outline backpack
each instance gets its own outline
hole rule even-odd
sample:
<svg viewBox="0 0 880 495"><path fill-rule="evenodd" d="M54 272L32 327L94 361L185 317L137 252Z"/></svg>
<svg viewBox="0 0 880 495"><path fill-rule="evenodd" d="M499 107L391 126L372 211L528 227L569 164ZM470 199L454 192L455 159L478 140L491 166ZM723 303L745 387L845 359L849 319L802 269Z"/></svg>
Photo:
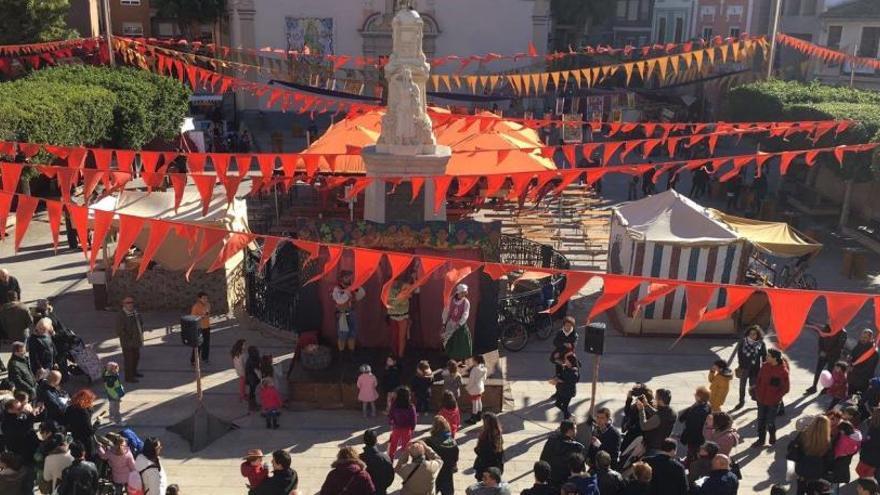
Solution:
<svg viewBox="0 0 880 495"><path fill-rule="evenodd" d="M141 452L143 448L143 442L134 431L130 428L124 428L118 433L126 439L128 445L133 457L137 457Z"/></svg>
<svg viewBox="0 0 880 495"><path fill-rule="evenodd" d="M152 464L139 471L131 471L128 478L126 491L128 495L156 495L154 494L148 494L145 490L143 480L143 473L148 470L153 468L158 469L157 464Z"/></svg>

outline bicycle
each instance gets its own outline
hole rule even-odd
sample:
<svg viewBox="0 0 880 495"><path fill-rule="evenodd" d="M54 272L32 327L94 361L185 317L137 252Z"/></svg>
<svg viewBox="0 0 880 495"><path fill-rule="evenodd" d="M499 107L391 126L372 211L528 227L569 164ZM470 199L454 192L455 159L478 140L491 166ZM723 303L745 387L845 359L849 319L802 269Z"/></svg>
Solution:
<svg viewBox="0 0 880 495"><path fill-rule="evenodd" d="M815 277L805 271L805 267L798 267L796 264L794 270L791 269L791 266L787 265L780 272L779 277L782 282L777 286L781 287L801 289L814 290L818 288L818 283Z"/></svg>
<svg viewBox="0 0 880 495"><path fill-rule="evenodd" d="M518 352L525 348L533 332L540 340L545 340L553 334L553 315L539 312L545 308L538 305L526 304L511 304L509 300L501 302L498 318L500 330L500 342L505 349L514 352Z"/></svg>

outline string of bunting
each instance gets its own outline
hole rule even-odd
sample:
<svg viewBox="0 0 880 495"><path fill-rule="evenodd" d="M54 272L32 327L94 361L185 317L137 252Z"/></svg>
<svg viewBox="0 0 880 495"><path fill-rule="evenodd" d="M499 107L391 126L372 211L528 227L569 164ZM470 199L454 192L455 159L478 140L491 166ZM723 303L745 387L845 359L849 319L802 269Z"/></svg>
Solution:
<svg viewBox="0 0 880 495"><path fill-rule="evenodd" d="M847 62L855 66L875 69L880 69L880 59L864 57L860 57L834 50L781 33L779 33L776 38L778 43L795 50L806 56L820 59L827 63L840 63Z"/></svg>
<svg viewBox="0 0 880 495"><path fill-rule="evenodd" d="M533 43L529 43L527 51L510 54L501 54L493 53L465 55L448 55L430 58L428 62L433 68L455 63L459 63L458 72L473 64L483 64L498 61L517 61L527 59L541 59L548 63L571 57L586 55L619 56L627 57L638 56L645 58L654 53L674 54L690 52L707 46L728 44L738 40L750 39L748 34L743 34L738 37L724 38L717 36L708 41L700 40L681 43L655 44L638 47L627 45L623 49L600 45L594 46L585 46L565 52L556 52L540 55ZM370 57L339 54L314 54L307 45L303 50L291 50L269 47L254 49L235 48L196 41L191 42L184 39L170 40L150 38L127 38L147 45L160 46L177 51L188 49L210 53L215 56L226 57L233 55L252 57L261 65L260 58L275 56L308 61L323 60L327 62L336 70L350 66L359 69L371 67L380 68L387 64L388 57Z"/></svg>
<svg viewBox="0 0 880 495"><path fill-rule="evenodd" d="M528 153L540 152L543 157L552 158L557 152L561 152L570 166L577 166L581 156L590 163L595 163L593 155L599 155L601 164L608 165L615 157L622 162L631 153L640 150L645 159L655 151L667 151L672 159L681 146L690 148L704 142L712 155L721 137L735 137L738 142L745 135L767 133L769 138L787 139L798 134L806 134L808 139L815 143L833 130L835 137L852 125L851 121L816 121L811 122L782 122L776 123L718 124L679 129L677 124L659 123L651 127L643 127L645 134L651 137L656 129L662 130L661 136L656 137L529 148L508 147L500 148L489 147L472 150L453 150L453 154L473 156L479 154L495 154L499 165L513 151ZM279 159L288 168L304 168L309 176L322 168L336 172L335 161L341 156L360 155L361 148L349 145L344 153L301 153L267 154L176 152L156 152L87 147L65 146L7 141L0 141L0 156L16 157L19 152L25 158L30 158L44 151L64 160L72 155L75 163L90 154L100 169L108 169L114 153L122 168L130 171L134 156L139 153L144 161L155 162L158 155L166 158L166 164L180 156L193 163L193 168L202 169L209 156L216 169L225 170L232 159L261 161ZM694 131L689 135L669 135L676 131ZM610 130L616 133L620 128Z"/></svg>
<svg viewBox="0 0 880 495"><path fill-rule="evenodd" d="M0 46L0 75L11 75L15 62L33 70L37 70L47 65L55 65L58 60L68 59L75 56L93 57L97 55L99 63L105 63L108 56L105 43L100 38L88 38L30 45L8 45Z"/></svg>
<svg viewBox="0 0 880 495"><path fill-rule="evenodd" d="M15 56L39 54L40 53L79 48L94 48L103 42L103 38L97 37L91 38L80 38L40 43L7 45L0 45L0 56Z"/></svg>
<svg viewBox="0 0 880 495"><path fill-rule="evenodd" d="M566 276L566 284L556 303L545 312L555 312L596 276L603 280L602 292L589 313L588 320L593 319L616 305L631 292L643 284L668 287L684 291L687 302L681 337L686 336L702 322L730 318L753 293L762 292L769 298L773 323L780 346L784 349L790 346L799 336L811 307L819 297L824 297L828 310L828 321L840 327L848 323L870 299L874 304L876 323L880 326L880 297L867 294L767 288L611 274L579 270L562 270L501 263L485 262L433 255L424 255L315 242L285 237L250 233L165 219L144 218L70 203L5 192L0 192L0 235L6 237L6 224L13 198L18 198L14 244L17 251L39 203L45 203L54 244L57 249L63 208L67 211L91 270L114 220L118 221L119 239L110 268L114 273L140 233L145 229L150 233L141 259L138 274L140 278L167 236L172 231L187 242L187 251L193 256L187 275L211 253L217 252L207 271L219 269L231 258L256 241L262 241L262 254L259 265L260 270L282 243L290 243L308 254L308 262L324 262L320 272L307 283L325 278L336 268L346 251L353 260L354 273L352 289L358 288L375 275L383 258L403 269L393 271L399 276L408 266L419 266L418 285L425 283L431 275L451 268L481 270L493 279L509 274L536 272ZM718 290L725 290L729 302L721 308L709 309L709 303Z"/></svg>
<svg viewBox="0 0 880 495"><path fill-rule="evenodd" d="M546 194L558 194L571 184L582 179L591 185L610 173L641 175L650 170L656 171L652 180L656 183L663 173L677 174L684 170L695 170L708 165L710 173L717 175L719 181L724 182L738 175L745 167L754 164L759 175L771 158L779 158L780 174L785 175L796 158L802 157L807 166L813 166L821 153L832 154L840 165L844 163L846 153L858 153L875 150L880 144L872 143L786 151L678 161L530 172L448 176L367 177L306 175L298 178L324 190L332 190L348 185L344 200L354 199L375 181L381 181L395 188L405 181L411 184L413 202L418 198L426 181L431 181L434 187L434 209L439 212L448 197L463 198L475 193L478 201L492 197L513 201L538 200ZM243 181L250 178L251 190L246 194L256 194L279 185L287 190L297 180L297 162L282 162L283 176L274 174L277 155L263 155L258 161L260 175L247 177L253 157L249 155L222 155L235 161L238 174L229 173L231 160L214 162L214 173L205 173L205 163L190 162L187 174L170 171L170 165L179 154L172 152L139 152L142 168L140 175L149 190L164 188L169 182L174 194L176 212L188 181L196 185L203 207L203 215L208 211L215 185L222 184L229 204L236 197ZM68 167L34 164L0 162L3 192L15 193L23 167L34 166L42 174L58 180L63 199L69 202L71 186L83 179L83 196L88 200L100 181L108 191L122 189L133 177L134 152L123 156L131 170L110 170L111 151L94 155L98 169L83 168L85 157L84 148L66 156ZM721 172L729 164L729 170Z"/></svg>

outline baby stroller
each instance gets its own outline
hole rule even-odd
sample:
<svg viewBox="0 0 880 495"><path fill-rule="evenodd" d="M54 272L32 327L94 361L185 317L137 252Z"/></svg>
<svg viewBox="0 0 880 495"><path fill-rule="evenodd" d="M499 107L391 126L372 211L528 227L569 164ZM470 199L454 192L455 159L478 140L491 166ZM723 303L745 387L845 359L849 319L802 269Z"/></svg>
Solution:
<svg viewBox="0 0 880 495"><path fill-rule="evenodd" d="M78 376L82 375L86 376L90 384L94 381L100 379L102 372L101 362L92 346L84 344L83 340L69 329L64 333L68 334L63 339L69 339L67 343L69 345L64 364L67 368L68 374ZM68 358L74 364L67 364ZM59 353L61 357L65 355Z"/></svg>

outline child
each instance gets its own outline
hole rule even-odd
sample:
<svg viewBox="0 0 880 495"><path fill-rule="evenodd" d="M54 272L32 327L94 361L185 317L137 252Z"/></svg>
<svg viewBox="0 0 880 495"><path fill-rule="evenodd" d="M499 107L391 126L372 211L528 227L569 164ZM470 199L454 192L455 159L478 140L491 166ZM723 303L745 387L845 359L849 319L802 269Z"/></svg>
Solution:
<svg viewBox="0 0 880 495"><path fill-rule="evenodd" d="M472 408L472 415L467 421L468 424L476 424L480 419L482 411L482 395L485 389L485 383L487 375L487 370L485 364L485 358L481 355L476 355L472 357L472 365L470 369L466 386L466 391L468 392Z"/></svg>
<svg viewBox="0 0 880 495"><path fill-rule="evenodd" d="M15 390L12 395L13 395L13 399L21 402L22 412L28 414L33 414L33 407L30 401L30 396L26 391L22 390Z"/></svg>
<svg viewBox="0 0 880 495"><path fill-rule="evenodd" d="M245 362L246 358L245 353L246 346L247 344L245 339L238 339L232 347L230 353L232 360L233 366L239 379L239 397L241 402L247 401L246 385Z"/></svg>
<svg viewBox="0 0 880 495"><path fill-rule="evenodd" d="M108 400L109 406L109 417L117 424L122 424L121 405L121 400L125 393L123 386L119 377L119 365L115 362L110 361L106 365L103 374L104 385Z"/></svg>
<svg viewBox="0 0 880 495"><path fill-rule="evenodd" d="M248 387L248 393L249 411L256 410L256 391L260 383L261 378L260 373L260 354L258 348L254 346L247 346L247 358L245 361L245 380Z"/></svg>
<svg viewBox="0 0 880 495"><path fill-rule="evenodd" d="M428 361L423 360L418 363L416 373L411 382L411 389L413 393L415 401L416 409L421 415L425 415L430 408L431 390L434 378Z"/></svg>
<svg viewBox="0 0 880 495"><path fill-rule="evenodd" d="M244 459L240 466L240 471L242 476L247 478L248 482L247 485L249 493L253 493L269 476L270 470L269 466L263 461L264 455L260 449L250 449L247 453Z"/></svg>
<svg viewBox="0 0 880 495"><path fill-rule="evenodd" d="M862 434L860 430L854 428L852 424L842 419L838 426L838 430L840 433L834 446L834 455L836 459L839 458L852 456L859 451L862 439Z"/></svg>
<svg viewBox="0 0 880 495"><path fill-rule="evenodd" d="M278 419L282 405L282 400L280 394L275 386L272 378L267 377L262 379L260 389L260 403L262 407L262 412L266 420L266 428L279 429L279 424Z"/></svg>
<svg viewBox="0 0 880 495"><path fill-rule="evenodd" d="M390 354L386 359L385 369L380 383L382 392L386 394L386 405L385 412L388 413L394 400L394 393L397 388L401 386L401 379L400 375L401 371L396 357Z"/></svg>
<svg viewBox="0 0 880 495"><path fill-rule="evenodd" d="M709 401L712 412L721 412L721 408L725 401L729 390L730 383L733 377L733 373L729 368L724 360L719 359L715 361L710 369L708 377L709 383L710 397Z"/></svg>
<svg viewBox="0 0 880 495"><path fill-rule="evenodd" d="M454 360L448 360L446 367L442 372L441 375L442 376L445 390L451 392L456 400L459 398L462 384L462 378L459 372L458 363Z"/></svg>
<svg viewBox="0 0 880 495"><path fill-rule="evenodd" d="M392 460L397 450L406 447L410 441L417 422L417 415L415 407L412 404L410 391L407 387L401 386L396 389L394 393L394 402L388 413L388 417L391 428L391 434L389 442L388 454Z"/></svg>
<svg viewBox="0 0 880 495"><path fill-rule="evenodd" d="M454 438L460 426L461 420L460 410L456 398L450 390L444 390L441 402L441 408L438 414L446 419L449 424L452 438Z"/></svg>
<svg viewBox="0 0 880 495"><path fill-rule="evenodd" d="M848 364L845 362L842 361L835 363L832 372L832 385L825 391L833 398L828 408L828 409L832 409L838 404L848 398L847 392L848 388L848 383L847 374Z"/></svg>
<svg viewBox="0 0 880 495"><path fill-rule="evenodd" d="M378 398L378 392L377 388L378 382L369 365L365 364L360 367L360 374L357 381L358 395L358 399L362 404L362 409L363 417L367 418L367 410L369 406L371 411L370 416L374 417L376 414L375 402Z"/></svg>
<svg viewBox="0 0 880 495"><path fill-rule="evenodd" d="M106 461L110 466L112 481L115 488L115 493L121 494L127 485L130 474L136 469L134 457L128 446L127 440L122 436L114 434L108 434L107 437L112 441L112 445L109 449L99 442L98 445L98 454L100 458Z"/></svg>

